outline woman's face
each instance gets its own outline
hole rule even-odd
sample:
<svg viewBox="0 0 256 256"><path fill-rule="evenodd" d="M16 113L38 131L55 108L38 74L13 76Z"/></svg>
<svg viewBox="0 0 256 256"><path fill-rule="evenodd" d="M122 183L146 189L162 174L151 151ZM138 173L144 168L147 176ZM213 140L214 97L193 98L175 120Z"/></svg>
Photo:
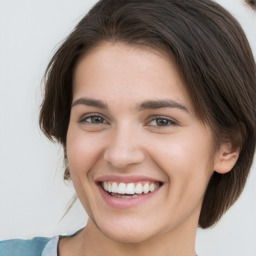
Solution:
<svg viewBox="0 0 256 256"><path fill-rule="evenodd" d="M74 76L73 101L69 126L67 136L67 155L72 179L78 195L89 217L101 233L115 240L125 242L139 242L163 233L196 229L204 192L215 165L215 149L210 128L200 122L196 117L183 84L174 64L171 60L159 53L152 50L138 48L119 43L114 44L105 43L92 50L78 63Z"/></svg>

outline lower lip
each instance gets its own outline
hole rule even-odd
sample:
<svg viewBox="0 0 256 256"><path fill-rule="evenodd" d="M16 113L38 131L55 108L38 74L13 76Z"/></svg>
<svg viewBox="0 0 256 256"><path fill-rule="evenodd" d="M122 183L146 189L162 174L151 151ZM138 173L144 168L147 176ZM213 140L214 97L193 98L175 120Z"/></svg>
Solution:
<svg viewBox="0 0 256 256"><path fill-rule="evenodd" d="M154 191L147 194L142 194L136 197L130 198L120 198L114 197L112 196L101 187L101 185L98 185L100 192L100 193L104 200L110 207L120 209L124 209L133 208L138 206L144 203L149 200L156 195L159 190L160 190L162 186L161 186L157 189Z"/></svg>

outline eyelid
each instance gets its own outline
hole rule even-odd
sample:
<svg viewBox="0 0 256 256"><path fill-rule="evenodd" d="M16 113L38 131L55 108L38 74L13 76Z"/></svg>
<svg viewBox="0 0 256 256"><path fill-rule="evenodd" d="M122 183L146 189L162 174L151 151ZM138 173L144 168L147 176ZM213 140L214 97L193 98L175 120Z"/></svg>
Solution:
<svg viewBox="0 0 256 256"><path fill-rule="evenodd" d="M159 115L154 115L153 117L152 115L147 123L147 125L156 127L163 128L167 127L180 125L178 121L173 118L165 116ZM170 124L165 126L151 125L149 124L153 121L157 119L161 119L166 120L172 124Z"/></svg>
<svg viewBox="0 0 256 256"><path fill-rule="evenodd" d="M104 122L105 120L108 125L109 123L109 122L105 116L99 113L95 112L91 113L83 114L81 118L79 118L78 122L81 123L85 123L87 118L98 117L102 118L103 120L104 118Z"/></svg>

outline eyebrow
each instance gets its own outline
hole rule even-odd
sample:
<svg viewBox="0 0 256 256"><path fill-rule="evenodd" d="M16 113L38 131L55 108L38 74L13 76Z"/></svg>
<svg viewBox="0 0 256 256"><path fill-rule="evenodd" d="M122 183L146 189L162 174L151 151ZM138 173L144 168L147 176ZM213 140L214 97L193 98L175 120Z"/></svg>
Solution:
<svg viewBox="0 0 256 256"><path fill-rule="evenodd" d="M169 108L176 108L184 111L189 112L187 108L183 105L173 100L167 99L163 99L165 100L151 100L143 102L137 106L137 110L140 111L152 109ZM102 109L108 109L108 105L105 103L103 101L89 98L80 98L78 99L72 103L72 107L76 106L77 105L83 105L95 107Z"/></svg>
<svg viewBox="0 0 256 256"><path fill-rule="evenodd" d="M173 100L167 99L163 99L165 100L154 100L146 101L141 104L137 107L138 111L141 111L151 109L168 108L176 108L184 111L189 112L187 108L183 105Z"/></svg>
<svg viewBox="0 0 256 256"><path fill-rule="evenodd" d="M88 106L96 107L102 109L108 109L108 108L107 104L102 101L94 99L86 98L81 98L77 99L77 100L73 102L71 107L73 107L80 104Z"/></svg>

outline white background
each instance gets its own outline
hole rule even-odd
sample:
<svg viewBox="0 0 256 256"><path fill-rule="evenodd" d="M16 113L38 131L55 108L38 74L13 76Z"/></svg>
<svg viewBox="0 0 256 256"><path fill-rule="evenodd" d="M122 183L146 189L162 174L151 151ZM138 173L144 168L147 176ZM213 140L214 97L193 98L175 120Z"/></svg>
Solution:
<svg viewBox="0 0 256 256"><path fill-rule="evenodd" d="M51 236L55 234L72 232L86 224L87 217L80 204L76 203L66 217L61 220L68 202L72 197L74 192L71 184L64 184L63 179L62 149L57 145L50 143L41 133L38 126L38 116L43 86L41 80L45 69L51 57L63 40L88 10L97 1L93 0L45 0L41 1L29 0L0 0L0 239L19 238L30 238L34 236ZM197 239L197 253L202 256L256 256L256 184L256 167L254 166L243 194L239 200L228 212L215 227L207 230L199 229ZM242 0L217 0L224 6L239 20L247 35L256 57L256 12L247 7Z"/></svg>

